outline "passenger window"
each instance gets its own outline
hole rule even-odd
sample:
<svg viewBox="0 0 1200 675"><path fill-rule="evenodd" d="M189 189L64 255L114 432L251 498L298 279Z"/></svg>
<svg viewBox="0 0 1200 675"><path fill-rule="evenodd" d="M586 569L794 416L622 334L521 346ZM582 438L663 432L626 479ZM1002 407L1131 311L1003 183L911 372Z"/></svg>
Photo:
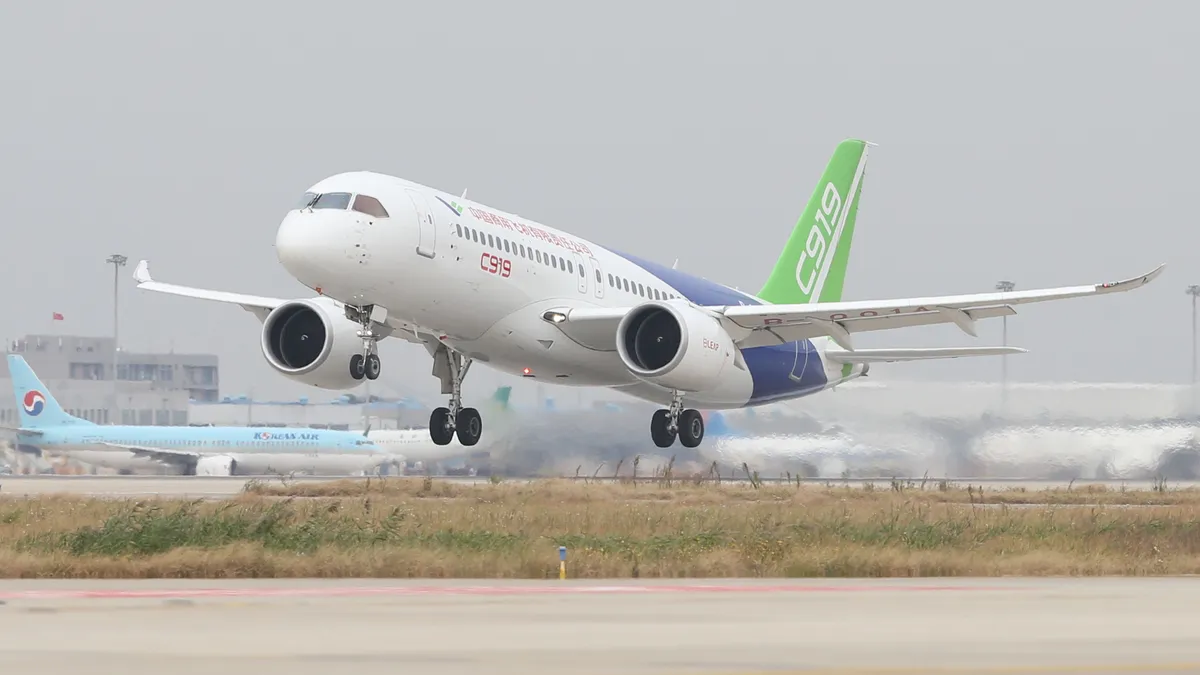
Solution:
<svg viewBox="0 0 1200 675"><path fill-rule="evenodd" d="M350 193L339 192L320 194L311 205L313 209L325 209L344 210L348 208L351 197Z"/></svg>
<svg viewBox="0 0 1200 675"><path fill-rule="evenodd" d="M601 272L597 269L595 273L596 279L596 283L601 285L602 281ZM611 283L611 276L610 278L610 285Z"/></svg>
<svg viewBox="0 0 1200 675"><path fill-rule="evenodd" d="M493 235L489 234L487 234L487 242L489 247L491 247L495 248L495 245Z"/></svg>
<svg viewBox="0 0 1200 675"><path fill-rule="evenodd" d="M551 264L552 267L556 269L558 268L557 257L555 256L550 256Z"/></svg>
<svg viewBox="0 0 1200 675"><path fill-rule="evenodd" d="M608 280L608 284L610 287L614 286L614 279L612 275L608 274L607 276Z"/></svg>
<svg viewBox="0 0 1200 675"><path fill-rule="evenodd" d="M456 224L457 235L461 238L463 237L463 230L461 226L461 225Z"/></svg>
<svg viewBox="0 0 1200 675"><path fill-rule="evenodd" d="M478 233L477 230L472 229L471 232L472 240L476 242L477 243L479 243Z"/></svg>
<svg viewBox="0 0 1200 675"><path fill-rule="evenodd" d="M510 244L509 240L504 240L505 252L512 254L515 250L515 246Z"/></svg>
<svg viewBox="0 0 1200 675"><path fill-rule="evenodd" d="M538 262L542 262L542 252L540 251L534 251L534 252L537 256L537 260Z"/></svg>
<svg viewBox="0 0 1200 675"><path fill-rule="evenodd" d="M388 218L388 213L379 200L373 197L367 195L359 194L354 198L353 210L378 218Z"/></svg>
<svg viewBox="0 0 1200 675"><path fill-rule="evenodd" d="M526 249L523 245L519 245L519 249L521 257L527 257L526 253Z"/></svg>
<svg viewBox="0 0 1200 675"><path fill-rule="evenodd" d="M642 284L638 282L638 294L644 297L645 295L645 290Z"/></svg>
<svg viewBox="0 0 1200 675"><path fill-rule="evenodd" d="M567 263L567 270L570 274L574 272L573 265L572 261L568 260ZM581 274L582 276L582 271Z"/></svg>
<svg viewBox="0 0 1200 675"><path fill-rule="evenodd" d="M622 283L625 291L628 292L630 291L630 284L628 279L622 279Z"/></svg>

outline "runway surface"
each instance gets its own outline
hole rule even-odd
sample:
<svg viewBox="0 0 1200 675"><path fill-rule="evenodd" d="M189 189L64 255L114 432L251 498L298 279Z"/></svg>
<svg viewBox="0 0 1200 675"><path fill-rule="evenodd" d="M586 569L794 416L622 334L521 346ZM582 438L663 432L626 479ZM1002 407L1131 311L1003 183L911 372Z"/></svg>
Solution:
<svg viewBox="0 0 1200 675"><path fill-rule="evenodd" d="M246 477L199 476L23 475L0 475L0 496L28 496L50 494L68 494L103 497L148 497L153 496L195 499L222 499L237 495L251 479L273 484L282 484L278 476ZM968 485L993 490L1024 488L1032 491L1069 486L1069 481L1016 479L951 480L954 485L964 488ZM808 484L859 487L872 483L876 488L887 487L892 478L832 480L807 480ZM1115 488L1122 486L1129 490L1150 490L1154 484L1148 481L1079 481L1074 486L1105 484ZM436 480L464 484L487 484L488 477L452 477L435 477ZM288 478L289 483L298 483L343 480L347 477L304 477ZM1166 488L1175 489L1200 487L1200 481L1167 481ZM938 479L902 479L919 486L924 481L928 489L937 489ZM505 478L506 483L521 482L529 480Z"/></svg>
<svg viewBox="0 0 1200 675"><path fill-rule="evenodd" d="M231 675L421 672L432 675L573 673L748 675L798 673L856 674L877 673L1200 673L1200 579L1007 579L610 581L470 582L312 581L234 581L58 582L0 581L0 672L81 673L220 673Z"/></svg>

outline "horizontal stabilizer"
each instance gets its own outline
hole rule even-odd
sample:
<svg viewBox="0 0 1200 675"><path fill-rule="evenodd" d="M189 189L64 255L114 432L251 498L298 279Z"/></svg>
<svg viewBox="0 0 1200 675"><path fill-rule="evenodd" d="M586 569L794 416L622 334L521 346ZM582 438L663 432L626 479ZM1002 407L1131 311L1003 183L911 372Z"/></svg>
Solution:
<svg viewBox="0 0 1200 675"><path fill-rule="evenodd" d="M910 361L980 356L995 356L1028 352L1024 349L1016 347L975 347L941 348L887 349L859 349L850 351L832 347L825 352L826 357L837 363L872 363Z"/></svg>

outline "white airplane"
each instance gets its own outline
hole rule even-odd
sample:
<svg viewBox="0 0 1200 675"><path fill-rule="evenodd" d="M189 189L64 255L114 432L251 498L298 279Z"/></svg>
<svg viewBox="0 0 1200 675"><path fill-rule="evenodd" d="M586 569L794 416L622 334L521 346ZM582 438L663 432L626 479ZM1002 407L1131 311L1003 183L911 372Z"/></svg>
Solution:
<svg viewBox="0 0 1200 675"><path fill-rule="evenodd" d="M463 405L462 382L476 360L503 372L567 385L609 387L666 407L653 412L650 432L657 447L700 445L705 421L695 408L732 409L807 396L866 374L872 363L1006 354L1026 351L1008 347L908 349L856 349L851 341L854 333L951 322L974 337L976 320L1016 314L1013 305L1128 291L1157 278L1164 267L1126 281L1048 289L870 301L842 301L841 296L869 146L859 139L840 142L763 289L756 296L591 242L522 217L399 178L364 171L335 174L313 185L278 226L276 257L292 276L317 293L317 297L286 299L209 290L153 281L144 259L133 274L141 289L241 305L262 320L261 348L272 368L299 383L344 390L381 373L376 341L391 335L426 347L449 404L432 411L429 430L433 441L444 446L456 435L464 447L479 442L483 423L477 409Z"/></svg>

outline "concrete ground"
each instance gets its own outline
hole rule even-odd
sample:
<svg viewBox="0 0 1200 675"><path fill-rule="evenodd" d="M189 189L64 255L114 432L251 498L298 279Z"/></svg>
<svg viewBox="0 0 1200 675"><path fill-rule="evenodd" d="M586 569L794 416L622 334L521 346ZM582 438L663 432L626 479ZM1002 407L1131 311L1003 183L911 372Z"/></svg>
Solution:
<svg viewBox="0 0 1200 675"><path fill-rule="evenodd" d="M1200 579L1008 579L607 581L600 582L370 581L0 581L0 672L59 674L219 673L237 675L413 672L432 675L638 674L879 673L1200 673Z"/></svg>

